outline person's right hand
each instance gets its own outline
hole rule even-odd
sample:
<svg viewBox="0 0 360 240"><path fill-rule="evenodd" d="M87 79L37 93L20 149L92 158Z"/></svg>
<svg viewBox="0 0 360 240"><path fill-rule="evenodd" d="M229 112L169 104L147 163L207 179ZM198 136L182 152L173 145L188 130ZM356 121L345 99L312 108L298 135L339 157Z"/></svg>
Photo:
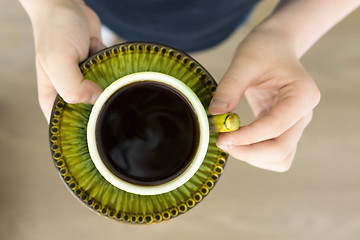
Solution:
<svg viewBox="0 0 360 240"><path fill-rule="evenodd" d="M299 141L304 130L311 120L313 110L320 100L320 93L315 83L302 66L294 52L294 44L280 31L260 26L247 36L238 47L231 65L219 84L209 109L211 114L222 114L235 111L234 110L244 94L256 118L253 122L233 132L220 134L216 145L227 152L235 158L246 162L251 165L264 169L281 172L287 171L291 166Z"/></svg>
<svg viewBox="0 0 360 240"><path fill-rule="evenodd" d="M97 98L102 91L102 89L92 81L84 79L79 68L78 64L90 55L106 47L101 43L101 24L97 15L81 1L71 0L67 0L49 1L45 0L36 5L34 1L21 1L30 16L32 23L34 32L36 55L36 67L38 83L38 95L41 108L47 120L49 121L53 103L58 93L67 103L94 103Z"/></svg>

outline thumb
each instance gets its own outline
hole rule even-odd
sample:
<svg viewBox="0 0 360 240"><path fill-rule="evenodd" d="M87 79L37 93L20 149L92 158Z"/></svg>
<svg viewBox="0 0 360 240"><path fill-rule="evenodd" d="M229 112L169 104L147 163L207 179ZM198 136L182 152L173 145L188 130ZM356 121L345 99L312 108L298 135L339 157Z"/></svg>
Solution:
<svg viewBox="0 0 360 240"><path fill-rule="evenodd" d="M86 80L83 76L78 65L76 54L69 54L69 52L73 50L71 49L67 52L60 49L54 49L53 52L45 57L43 63L40 58L40 63L53 85L56 90L59 94L66 102L71 103L92 103L92 105L103 90L94 82L90 80Z"/></svg>
<svg viewBox="0 0 360 240"><path fill-rule="evenodd" d="M237 64L233 63L223 77L218 86L209 107L209 111L211 115L228 113L234 111L244 93L248 86L249 78L248 74L244 68L238 66L242 65Z"/></svg>

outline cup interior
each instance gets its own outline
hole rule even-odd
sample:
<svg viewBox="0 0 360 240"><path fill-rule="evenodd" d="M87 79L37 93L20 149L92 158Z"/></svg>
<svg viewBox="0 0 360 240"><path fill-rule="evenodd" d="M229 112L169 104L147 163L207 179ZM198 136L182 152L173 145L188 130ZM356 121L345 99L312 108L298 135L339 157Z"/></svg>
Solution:
<svg viewBox="0 0 360 240"><path fill-rule="evenodd" d="M159 194L171 191L179 187L185 183L194 175L201 165L206 154L209 142L209 128L207 114L201 102L195 93L183 82L171 76L165 74L154 72L139 72L124 76L111 84L105 89L96 102L93 107L89 119L87 129L87 137L89 152L93 162L100 173L108 182L122 190L136 194L145 195L152 195ZM112 96L120 90L134 83L147 82L154 82L166 85L180 92L182 96L186 98L191 105L197 118L199 129L197 150L187 166L179 175L172 179L163 183L147 185L145 184L137 184L130 182L113 173L105 163L103 158L100 153L99 142L98 144L96 135L98 123L102 110Z"/></svg>

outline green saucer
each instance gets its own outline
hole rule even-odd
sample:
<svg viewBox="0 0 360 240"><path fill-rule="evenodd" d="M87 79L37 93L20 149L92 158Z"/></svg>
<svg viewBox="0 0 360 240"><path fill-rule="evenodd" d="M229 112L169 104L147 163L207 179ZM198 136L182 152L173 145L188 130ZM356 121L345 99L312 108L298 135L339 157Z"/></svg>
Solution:
<svg viewBox="0 0 360 240"><path fill-rule="evenodd" d="M180 187L167 193L155 195L139 195L127 192L112 185L97 170L89 154L87 143L87 125L92 106L88 104L68 104L58 95L54 104L50 122L50 143L52 155L55 165L67 187L86 205L100 214L116 220L138 224L158 223L173 218L190 210L207 196L218 180L223 171L228 154L216 147L217 133L211 133L207 154L200 168L192 178ZM113 82L122 77L132 73L149 71L163 73L174 77L182 81L187 85L197 94L205 109L207 110L216 88L216 83L209 73L197 62L189 56L170 47L152 43L136 42L117 45L106 49L89 58L79 65L85 79L92 80L104 89Z"/></svg>

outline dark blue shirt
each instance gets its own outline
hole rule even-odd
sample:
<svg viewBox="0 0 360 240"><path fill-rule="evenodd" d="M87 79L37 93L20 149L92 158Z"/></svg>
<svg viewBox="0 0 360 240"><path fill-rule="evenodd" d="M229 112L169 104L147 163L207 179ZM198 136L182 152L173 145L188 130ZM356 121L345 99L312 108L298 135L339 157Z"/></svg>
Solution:
<svg viewBox="0 0 360 240"><path fill-rule="evenodd" d="M251 11L259 0L140 0L86 0L86 2L99 16L103 24L111 29L122 38L128 41L148 41L166 44L187 52L202 50L213 46L225 39L241 24L246 20Z"/></svg>

